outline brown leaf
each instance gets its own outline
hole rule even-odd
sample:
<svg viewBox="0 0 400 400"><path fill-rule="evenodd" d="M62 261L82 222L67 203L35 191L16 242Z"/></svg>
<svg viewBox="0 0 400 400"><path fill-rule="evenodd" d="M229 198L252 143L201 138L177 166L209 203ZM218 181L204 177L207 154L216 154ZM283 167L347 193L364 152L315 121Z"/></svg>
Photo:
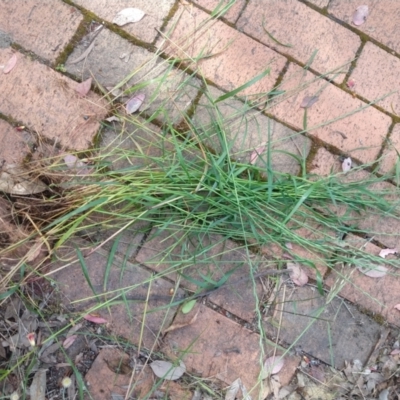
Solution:
<svg viewBox="0 0 400 400"><path fill-rule="evenodd" d="M166 329L164 330L164 334L171 331L185 327L190 325L194 323L196 320L200 309L198 309L198 310L196 313L189 322L180 324L174 324L170 326Z"/></svg>
<svg viewBox="0 0 400 400"><path fill-rule="evenodd" d="M357 26L359 26L366 22L367 16L368 18L369 10L368 5L362 5L358 7L354 13L352 19L353 24Z"/></svg>
<svg viewBox="0 0 400 400"><path fill-rule="evenodd" d="M4 67L3 72L4 74L8 74L16 65L18 59L16 54L15 52L7 62Z"/></svg>
<svg viewBox="0 0 400 400"><path fill-rule="evenodd" d="M92 78L88 78L88 79L76 85L75 90L78 94L79 96L84 97L87 95L91 88L92 80Z"/></svg>
<svg viewBox="0 0 400 400"><path fill-rule="evenodd" d="M300 106L302 108L309 108L318 101L319 97L317 96L305 96L302 101L302 102Z"/></svg>
<svg viewBox="0 0 400 400"><path fill-rule="evenodd" d="M287 269L290 270L290 274L289 272L290 277L295 284L299 286L304 286L308 281L308 276L300 266L299 264L291 262L287 263Z"/></svg>
<svg viewBox="0 0 400 400"><path fill-rule="evenodd" d="M119 26L123 26L129 23L134 23L139 21L144 17L145 13L141 10L137 8L126 8L117 13L113 20L113 23Z"/></svg>
<svg viewBox="0 0 400 400"><path fill-rule="evenodd" d="M273 356L268 358L267 358L264 363L263 369L261 373L261 378L264 379L268 378L271 375L277 374L282 369L284 365L284 361L283 357L279 356Z"/></svg>
<svg viewBox="0 0 400 400"><path fill-rule="evenodd" d="M126 112L129 114L131 114L135 112L140 108L142 104L145 99L145 94L139 93L137 94L136 94L127 101L126 106Z"/></svg>
<svg viewBox="0 0 400 400"><path fill-rule="evenodd" d="M35 374L33 378L29 393L32 400L45 400L46 384L46 370L44 369L39 369Z"/></svg>
<svg viewBox="0 0 400 400"><path fill-rule="evenodd" d="M78 336L76 335L72 335L68 337L64 340L63 345L64 348L67 349L72 345Z"/></svg>
<svg viewBox="0 0 400 400"><path fill-rule="evenodd" d="M397 250L395 249L382 249L379 254L380 257L385 258L387 257L385 256L392 254L396 254L397 252Z"/></svg>
<svg viewBox="0 0 400 400"><path fill-rule="evenodd" d="M365 275L370 277L373 278L380 278L386 275L388 268L380 265L379 266L375 266L377 267L373 269L369 268L357 267L359 271Z"/></svg>
<svg viewBox="0 0 400 400"><path fill-rule="evenodd" d="M96 324L100 324L107 323L107 320L103 318L94 315L88 314L83 317L83 318L87 320Z"/></svg>

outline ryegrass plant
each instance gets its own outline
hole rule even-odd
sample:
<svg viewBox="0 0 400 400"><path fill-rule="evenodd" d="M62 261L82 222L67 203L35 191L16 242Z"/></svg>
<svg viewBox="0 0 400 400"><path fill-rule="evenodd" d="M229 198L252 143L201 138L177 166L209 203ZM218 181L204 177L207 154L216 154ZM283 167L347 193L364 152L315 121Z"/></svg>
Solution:
<svg viewBox="0 0 400 400"><path fill-rule="evenodd" d="M179 238L166 246L154 263L166 263L167 267L150 279L177 276L198 287L197 293L229 283L229 275L244 264L240 258L227 273L220 265L223 253L218 246L228 239L237 243L247 256L246 263L250 265L249 278L255 287L254 277L261 262L253 259L251 253L264 253L264 249L282 249L303 265L316 270L318 288L322 292L323 283L314 258L300 256L288 248L288 243L299 246L311 254L318 254L326 266L333 269L338 264L373 268L382 264L398 267L397 260L383 259L348 244L343 240L348 233L355 233L367 242L382 232L372 232L360 222L372 215L377 219L398 221L400 216L398 187L383 185L391 176L382 176L372 173L364 174L362 180L353 180L341 172L333 172L328 176L315 176L306 170L308 152L303 148L293 155L284 150L280 141L300 137L316 127L308 127L305 114L305 130L275 142L272 124L260 127L259 134L266 144L266 151L255 164L249 163L249 155L259 143L250 144L237 153L234 138L246 138L249 112L256 119L269 109L259 110L260 102L273 98L275 102L285 95L278 87L269 93L260 95L256 104L240 99L243 109L235 109L228 117L222 108L241 93L238 89L216 97L204 79L200 81L201 104L198 99L184 110L179 110L180 121L168 118L171 104L193 82L187 74L183 82L167 101L157 102L157 106L132 117L116 111L119 123L104 123L98 147L89 154L75 154L90 161L89 173L82 174L78 170L69 170L57 157L46 160L46 168L40 172L50 180L49 195L42 204L53 211L50 221L42 218L42 214L30 216L36 228L28 239L43 241L52 253L77 235L90 238L98 230L110 232L108 237L92 244L92 251L111 244L110 255L106 265L110 266L117 254L119 235L139 223L144 225L149 233L153 227L151 239L158 236L164 241L179 231ZM23 288L24 283L35 273L25 257L11 272L3 276L1 300L5 299ZM297 164L299 173L295 174L274 167L274 159L283 152ZM108 293L109 299L94 306L93 310L127 300L123 297L131 287ZM157 91L169 82L170 64L159 77L136 85L137 90L156 83ZM221 274L216 278L209 269L200 270L200 276L189 276L190 267L211 265ZM93 291L93 299L98 299L85 266L84 255L78 249L77 254L86 280ZM288 259L278 253L273 257L269 264L282 266ZM206 124L196 117L199 106L206 109L209 116ZM268 72L264 72L239 89L248 89ZM353 173L364 170L373 172L373 165L360 165ZM263 333L260 310L257 310L259 331ZM131 80L131 75L115 87L121 88ZM167 308L183 302L179 300L170 303ZM339 291L338 287L329 295L329 299ZM18 281L13 277L16 271L20 272ZM107 290L107 276L103 286ZM349 115L360 110L350 110Z"/></svg>

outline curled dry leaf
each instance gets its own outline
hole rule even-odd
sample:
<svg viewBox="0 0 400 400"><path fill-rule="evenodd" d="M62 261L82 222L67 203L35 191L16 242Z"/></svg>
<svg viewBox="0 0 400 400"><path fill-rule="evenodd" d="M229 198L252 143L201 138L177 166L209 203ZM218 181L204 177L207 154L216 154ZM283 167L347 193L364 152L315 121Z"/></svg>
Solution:
<svg viewBox="0 0 400 400"><path fill-rule="evenodd" d="M242 379L238 378L236 380L232 382L232 383L229 387L226 393L225 398L224 400L235 400L236 398L236 396L240 388L241 384L241 380Z"/></svg>
<svg viewBox="0 0 400 400"><path fill-rule="evenodd" d="M179 366L175 366L170 362L161 360L157 360L149 364L153 371L156 376L168 380L177 380L186 372L186 368L185 364L181 361Z"/></svg>
<svg viewBox="0 0 400 400"><path fill-rule="evenodd" d="M126 112L129 114L131 114L135 112L140 108L142 104L145 99L145 94L139 93L137 93L126 102Z"/></svg>
<svg viewBox="0 0 400 400"><path fill-rule="evenodd" d="M373 269L368 268L358 267L358 270L365 275L370 277L373 278L380 278L386 275L388 268L380 265Z"/></svg>
<svg viewBox="0 0 400 400"><path fill-rule="evenodd" d="M107 122L115 122L113 121L118 122L121 120L119 118L115 116L112 116L105 119Z"/></svg>
<svg viewBox="0 0 400 400"><path fill-rule="evenodd" d="M352 159L349 157L345 159L344 160L342 164L342 171L346 173L347 172L351 169L352 165Z"/></svg>
<svg viewBox="0 0 400 400"><path fill-rule="evenodd" d="M166 329L164 330L164 334L168 332L182 328L190 325L194 323L197 319L198 314L200 309L198 309L197 313L193 316L189 322L180 324L173 324ZM196 300L192 300L195 302L196 302Z"/></svg>
<svg viewBox="0 0 400 400"><path fill-rule="evenodd" d="M108 323L107 322L107 320L103 318L94 315L88 314L82 317L88 321L98 324Z"/></svg>
<svg viewBox="0 0 400 400"><path fill-rule="evenodd" d="M395 349L391 351L390 355L395 355L400 354L400 349Z"/></svg>
<svg viewBox="0 0 400 400"><path fill-rule="evenodd" d="M382 249L379 254L380 257L385 258L387 257L385 256L392 254L396 254L397 252L397 250L395 249Z"/></svg>
<svg viewBox="0 0 400 400"><path fill-rule="evenodd" d="M300 105L301 108L309 108L318 101L319 97L317 96L305 96L302 101Z"/></svg>
<svg viewBox="0 0 400 400"><path fill-rule="evenodd" d="M77 337L77 335L72 335L68 337L64 340L63 345L64 348L67 349L73 344Z"/></svg>
<svg viewBox="0 0 400 400"><path fill-rule="evenodd" d="M400 304L397 304L393 307L396 309L400 311Z"/></svg>
<svg viewBox="0 0 400 400"><path fill-rule="evenodd" d="M287 269L291 271L290 272L289 275L293 282L294 283L298 286L304 286L308 281L308 276L300 266L299 264L291 262L287 263Z"/></svg>
<svg viewBox="0 0 400 400"><path fill-rule="evenodd" d="M144 17L145 13L141 10L137 8L126 8L117 13L113 20L113 23L119 26L123 26L129 23L134 23L139 21Z"/></svg>
<svg viewBox="0 0 400 400"><path fill-rule="evenodd" d="M355 85L355 83L356 83L354 79L349 79L346 84L349 89L354 89Z"/></svg>
<svg viewBox="0 0 400 400"><path fill-rule="evenodd" d="M27 170L14 164L10 164L6 167L0 170L0 190L10 194L25 195L34 194L39 193L44 191L48 188L44 183L37 179L32 178Z"/></svg>
<svg viewBox="0 0 400 400"><path fill-rule="evenodd" d="M6 74L7 74L12 71L12 70L16 65L18 59L16 53L14 53L9 60L8 60L3 69L3 73Z"/></svg>
<svg viewBox="0 0 400 400"><path fill-rule="evenodd" d="M352 19L353 24L357 26L359 26L366 22L367 16L368 18L369 10L368 5L362 5L358 7L354 13Z"/></svg>
<svg viewBox="0 0 400 400"><path fill-rule="evenodd" d="M265 362L263 368L261 375L261 379L265 379L272 375L279 373L282 368L283 368L284 364L284 360L282 357L278 356L274 356L267 358Z"/></svg>
<svg viewBox="0 0 400 400"><path fill-rule="evenodd" d="M78 94L79 96L83 97L87 95L91 88L92 80L92 78L88 78L88 79L76 85L75 90Z"/></svg>
<svg viewBox="0 0 400 400"><path fill-rule="evenodd" d="M263 144L253 150L250 156L250 164L255 164L260 155L265 151L265 144Z"/></svg>

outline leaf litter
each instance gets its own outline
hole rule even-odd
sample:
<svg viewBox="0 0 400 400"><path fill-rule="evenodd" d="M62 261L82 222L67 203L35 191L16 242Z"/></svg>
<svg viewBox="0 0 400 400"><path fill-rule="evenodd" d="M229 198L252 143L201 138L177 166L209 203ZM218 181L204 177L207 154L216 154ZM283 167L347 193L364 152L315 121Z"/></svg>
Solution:
<svg viewBox="0 0 400 400"><path fill-rule="evenodd" d="M144 17L145 13L141 10L137 8L125 8L118 12L114 18L112 22L117 25L119 26L123 26L129 23L134 23L138 22Z"/></svg>
<svg viewBox="0 0 400 400"><path fill-rule="evenodd" d="M92 80L92 78L91 77L86 80L76 85L75 90L78 94L79 96L84 97L88 94L91 88Z"/></svg>
<svg viewBox="0 0 400 400"><path fill-rule="evenodd" d="M137 111L138 111L145 99L145 94L141 93L137 93L129 99L126 103L126 110L127 114L131 114Z"/></svg>
<svg viewBox="0 0 400 400"><path fill-rule="evenodd" d="M18 59L17 55L18 54L14 53L9 60L8 60L3 69L3 73L6 74L10 73L15 67L17 63Z"/></svg>
<svg viewBox="0 0 400 400"><path fill-rule="evenodd" d="M305 109L309 108L316 103L319 99L319 97L317 96L305 96L302 101L300 105L301 108L305 108Z"/></svg>
<svg viewBox="0 0 400 400"><path fill-rule="evenodd" d="M306 285L308 282L308 277L306 273L304 271L299 264L291 262L287 263L287 268L290 272L289 271L289 275L294 284L301 287L302 286Z"/></svg>
<svg viewBox="0 0 400 400"><path fill-rule="evenodd" d="M160 378L167 380L177 380L186 372L186 368L185 364L181 361L179 361L179 366L174 366L170 361L157 360L149 364L155 375Z"/></svg>
<svg viewBox="0 0 400 400"><path fill-rule="evenodd" d="M369 9L368 5L361 5L358 7L357 8L352 17L352 21L354 25L359 26L365 23L369 14Z"/></svg>

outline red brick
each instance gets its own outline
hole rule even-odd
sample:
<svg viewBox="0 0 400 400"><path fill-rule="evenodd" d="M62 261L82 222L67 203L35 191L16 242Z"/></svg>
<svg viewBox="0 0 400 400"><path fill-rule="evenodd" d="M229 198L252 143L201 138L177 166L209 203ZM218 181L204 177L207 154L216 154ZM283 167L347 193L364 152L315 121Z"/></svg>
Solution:
<svg viewBox="0 0 400 400"><path fill-rule="evenodd" d="M398 21L400 17L400 3L397 1L384 1L364 0L361 2L357 0L331 0L329 3L328 12L337 18L351 25L358 30L366 34L399 53L400 53L400 38L398 34ZM369 9L369 14L365 23L359 26L352 25L352 16L359 5L368 5Z"/></svg>
<svg viewBox="0 0 400 400"><path fill-rule="evenodd" d="M400 326L399 318L400 312L393 307L400 303L400 277L395 268L389 269L388 273L384 277L378 278L372 278L362 273L355 268L355 267L346 267L331 273L324 283L332 288L338 282L343 280L345 284L343 288L338 294L365 309L375 314L376 313L381 315L390 323ZM345 240L350 246L364 250L366 253L378 256L381 249L368 241L359 237L352 235L348 235Z"/></svg>
<svg viewBox="0 0 400 400"><path fill-rule="evenodd" d="M319 50L312 62L311 68L320 73L327 73L338 68L343 72L336 77L335 81L342 82L345 73L349 68L349 63L353 60L361 42L357 35L297 0L276 1L262 2L258 0L250 0L244 12L238 21L237 26L248 34L282 53L293 57L301 63L306 64L310 59L314 51ZM291 45L292 47L281 46L269 37L265 30L282 43Z"/></svg>
<svg viewBox="0 0 400 400"><path fill-rule="evenodd" d="M0 112L27 125L34 132L51 140L55 140L63 146L78 150L89 148L100 126L99 121L104 118L107 112L107 104L91 91L85 98L80 98L74 89L78 83L54 71L48 67L17 52L18 61L14 69L8 74L3 76L0 85L2 96L0 100ZM0 65L4 65L9 60L13 53L12 49L0 49Z"/></svg>
<svg viewBox="0 0 400 400"><path fill-rule="evenodd" d="M194 0L194 2L205 9L210 12L218 10L218 14L231 2L228 0L223 0L223 3L219 0ZM245 0L236 0L222 16L222 17L232 23L236 21L245 4Z"/></svg>
<svg viewBox="0 0 400 400"><path fill-rule="evenodd" d="M21 164L23 160L28 154L31 151L28 145L29 141L33 143L33 140L27 132L21 131L17 131L17 129L6 122L0 119L0 166L2 167L8 164Z"/></svg>
<svg viewBox="0 0 400 400"><path fill-rule="evenodd" d="M206 13L194 7L189 9L181 5L174 17L165 30L170 38L158 40L158 46L170 55L186 60L190 58L196 60L191 63L191 67L198 70L207 78L224 90L230 91L246 83L268 68L272 69L269 74L250 87L242 91L239 95L268 92L273 86L286 62L285 58L220 21L213 19Z"/></svg>
<svg viewBox="0 0 400 400"><path fill-rule="evenodd" d="M303 135L295 132L283 125L265 116L257 110L250 110L248 105L236 99L232 98L219 102L217 111L211 99L216 99L225 93L209 85L207 95L203 95L198 104L193 120L198 129L198 136L210 147L217 152L221 152L221 145L218 135L213 126L214 122L222 118L232 158L250 163L252 152L261 146L266 145L259 155L255 163L260 168L266 168L269 153L271 156L271 164L274 171L296 175L300 172L300 164L294 156L305 160L311 148L311 141Z"/></svg>
<svg viewBox="0 0 400 400"><path fill-rule="evenodd" d="M396 124L388 139L383 152L381 160L379 166L379 172L383 174L393 173L395 172L395 168L399 161L400 147L400 124Z"/></svg>
<svg viewBox="0 0 400 400"><path fill-rule="evenodd" d="M26 49L32 51L41 57L53 61L60 55L73 36L83 18L82 14L75 8L67 5L59 0L24 0L20 1L8 0L1 0L0 28L12 36L12 40Z"/></svg>
<svg viewBox="0 0 400 400"><path fill-rule="evenodd" d="M295 65L291 64L279 89L285 90L286 94L278 97L275 103L267 110L279 119L299 130L303 130L304 109L299 106L305 96L319 95L319 99L314 105L307 109L307 122L308 134L365 163L372 162L378 155L391 123L391 118L372 107L357 111L361 107L367 106L366 104L340 89ZM337 122L327 123L337 118Z"/></svg>
<svg viewBox="0 0 400 400"><path fill-rule="evenodd" d="M84 254L92 248L89 243L79 239L72 239L56 252L58 259L52 262L49 274L57 283L58 293L67 312L75 311L86 313L97 305L93 289L104 304L108 300L124 292L124 297L120 297L114 304L97 308L95 312L107 320L107 326L114 335L124 337L136 345L142 345L148 349L158 346L157 334L170 324L178 306L168 306L172 299L169 292L174 286L163 278L152 278L151 274L138 265L125 262L122 257L114 256L111 265L108 266L109 252L99 249L85 257L85 265L90 286L82 271L82 267L77 257L77 246ZM175 295L181 297L184 292L175 290ZM144 301L149 293L150 298L148 304ZM152 298L153 295L162 296L158 298Z"/></svg>
<svg viewBox="0 0 400 400"><path fill-rule="evenodd" d="M143 19L135 23L130 23L123 26L121 28L130 34L146 42L153 42L158 32L168 15L171 9L174 4L174 0L136 0L133 2L128 2L125 0L75 0L75 3L94 13L106 21L112 22L116 14L123 9L130 7L138 8L146 13Z"/></svg>
<svg viewBox="0 0 400 400"><path fill-rule="evenodd" d="M257 279L255 286L250 278L251 271L262 270L265 266L263 260L254 256L249 258L244 248L230 240L225 240L222 236L214 235L204 235L200 241L198 236L194 235L184 238L184 231L171 227L159 233L155 227L135 259L140 262L173 280L179 282L180 286L196 292L201 288L189 280L191 279L206 283L200 273L218 282L225 274L232 273L227 282L223 287L208 296L209 300L235 315L248 321L253 320L257 305L255 291L260 298L263 291L261 283ZM186 279L184 276L180 276L178 272L190 278ZM233 274L231 270L237 267ZM237 282L231 286L231 282Z"/></svg>
<svg viewBox="0 0 400 400"><path fill-rule="evenodd" d="M259 398L256 394L262 391L258 378L261 369L260 362L261 357L260 338L258 334L244 328L233 321L211 310L203 305L198 305L187 315L179 313L174 320L174 324L185 324L192 320L197 313L197 317L193 323L168 333L162 349L167 355L174 358L181 357L189 371L204 378L215 378L229 385L237 378L241 379L252 398ZM298 357L285 355L285 366L278 375L283 386L289 383L299 362ZM264 344L264 353L266 358L275 354L272 346ZM285 349L280 348L276 350L276 355L281 355Z"/></svg>
<svg viewBox="0 0 400 400"><path fill-rule="evenodd" d="M400 114L400 95L398 91L398 77L400 73L400 59L390 54L371 43L367 43L364 48L357 62L356 67L349 78L355 81L354 91L365 98L369 101L373 101L394 91L394 93L375 103L391 113Z"/></svg>

